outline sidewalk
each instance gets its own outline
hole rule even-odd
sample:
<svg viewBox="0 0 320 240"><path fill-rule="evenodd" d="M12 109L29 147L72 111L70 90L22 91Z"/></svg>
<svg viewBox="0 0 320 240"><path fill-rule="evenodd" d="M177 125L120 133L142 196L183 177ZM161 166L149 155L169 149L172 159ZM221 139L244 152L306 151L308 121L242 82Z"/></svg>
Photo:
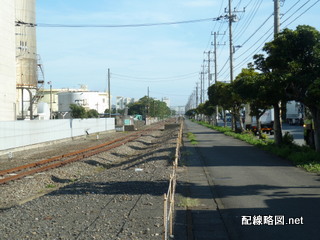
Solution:
<svg viewBox="0 0 320 240"><path fill-rule="evenodd" d="M320 235L319 221L320 211L318 207L320 200L320 176L316 173L311 173L294 166L290 161L283 159L244 142L186 120L184 133L191 132L196 136L197 144L192 146L188 139L184 139L184 151L181 161L182 167L179 168L178 177L176 200L176 219L174 231L174 240L232 240L254 240L258 239L265 240L301 239L318 240Z"/></svg>
<svg viewBox="0 0 320 240"><path fill-rule="evenodd" d="M203 166L203 161L200 155L197 151L196 146L192 145L188 139L184 137L184 146L182 159L184 167L183 172L179 172L178 175L176 201L174 235L174 240L225 240L229 239L225 226L223 222L214 196L213 183L208 174ZM192 132L196 129L187 129L191 126L185 125L184 133Z"/></svg>

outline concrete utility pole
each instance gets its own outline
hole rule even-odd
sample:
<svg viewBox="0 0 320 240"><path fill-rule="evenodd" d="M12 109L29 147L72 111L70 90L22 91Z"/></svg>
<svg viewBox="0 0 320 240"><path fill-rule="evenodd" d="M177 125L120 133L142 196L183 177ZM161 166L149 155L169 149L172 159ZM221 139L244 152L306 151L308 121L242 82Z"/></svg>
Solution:
<svg viewBox="0 0 320 240"><path fill-rule="evenodd" d="M147 92L148 99L147 108L147 116L151 115L150 114L150 96L149 87L148 85Z"/></svg>
<svg viewBox="0 0 320 240"><path fill-rule="evenodd" d="M202 104L203 100L203 70L200 74L200 104Z"/></svg>
<svg viewBox="0 0 320 240"><path fill-rule="evenodd" d="M211 67L210 69L211 65L210 67L211 62L211 58L210 55L212 52L210 51L206 52L205 50L204 54L207 54L208 58L207 59L208 65L207 70L208 68L207 72L208 76L208 88L210 87L211 83L211 78L212 80L211 73Z"/></svg>
<svg viewBox="0 0 320 240"><path fill-rule="evenodd" d="M274 36L280 32L280 13L279 0L274 0Z"/></svg>
<svg viewBox="0 0 320 240"><path fill-rule="evenodd" d="M234 50L233 43L232 26L233 21L235 21L235 16L232 11L232 5L231 7L232 0L229 0L229 7L228 11L229 23L229 42L230 60L230 83L232 83L234 79L233 72L233 56ZM234 129L236 128L236 124L234 116L234 114L232 114L232 129ZM240 12L235 10L234 10L234 12ZM245 10L244 8L243 13ZM233 111L234 113L234 108Z"/></svg>
<svg viewBox="0 0 320 240"><path fill-rule="evenodd" d="M196 86L196 107L194 108L197 108L199 103L199 93L197 92L199 92L198 88L198 84L199 84L197 81Z"/></svg>
<svg viewBox="0 0 320 240"><path fill-rule="evenodd" d="M205 101L205 68L204 70L205 66L204 64L205 60L203 60L202 70L201 74L202 78L202 89L201 94L202 98L201 103L204 103Z"/></svg>
<svg viewBox="0 0 320 240"><path fill-rule="evenodd" d="M109 111L109 118L111 118L112 109L111 104L111 96L110 81L110 70L108 67L108 97Z"/></svg>
<svg viewBox="0 0 320 240"><path fill-rule="evenodd" d="M52 119L52 107L53 101L52 96L53 98L52 93L52 85L51 81L49 82L50 86L50 115L49 119Z"/></svg>
<svg viewBox="0 0 320 240"><path fill-rule="evenodd" d="M228 13L229 17L229 44L230 60L230 81L232 84L233 80L233 44L232 27L232 23L234 19L234 16L232 15L231 0L229 0L229 9Z"/></svg>
<svg viewBox="0 0 320 240"><path fill-rule="evenodd" d="M215 71L215 85L217 82L217 34L218 33L214 32L214 63L215 67L214 65ZM217 127L218 123L218 104L215 109L215 120L214 122Z"/></svg>

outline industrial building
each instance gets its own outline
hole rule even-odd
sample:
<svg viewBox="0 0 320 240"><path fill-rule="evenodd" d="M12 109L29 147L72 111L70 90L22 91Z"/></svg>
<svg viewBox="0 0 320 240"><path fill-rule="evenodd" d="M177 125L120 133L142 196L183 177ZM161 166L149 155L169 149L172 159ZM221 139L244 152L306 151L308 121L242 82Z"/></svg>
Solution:
<svg viewBox="0 0 320 240"><path fill-rule="evenodd" d="M1 34L0 49L0 86L1 84L0 93L0 121L10 121L16 119L15 111L16 107L16 64L15 55L16 57L15 48L15 1L9 0L1 0L0 17L0 30Z"/></svg>
<svg viewBox="0 0 320 240"><path fill-rule="evenodd" d="M92 92L83 87L79 89L53 89L50 82L50 89L44 90L45 81L40 57L37 53L36 28L36 0L2 0L0 11L0 30L2 34L2 38L0 42L0 82L1 86L0 91L0 121L9 121L31 119L44 119L58 118L57 113L61 113L63 118L70 111L69 104L78 104L88 109L95 109L100 113L104 113L105 109L109 109L108 93L104 92Z"/></svg>
<svg viewBox="0 0 320 240"><path fill-rule="evenodd" d="M108 94L107 92L103 92L81 91L73 92L67 91L69 92L61 92L57 94L58 96L58 118L62 118L60 117L63 116L65 117L63 118L70 117L70 104L76 104L83 107L87 110L93 109L102 114L104 113L106 109L109 109L108 100Z"/></svg>
<svg viewBox="0 0 320 240"><path fill-rule="evenodd" d="M0 44L0 82L1 86L0 95L0 121L10 121L18 119L32 119L36 111L36 104L41 97L41 87L44 82L41 77L42 73L36 48L36 30L35 26L36 18L36 0L3 0L1 3L0 16L1 14L0 25L0 30L2 34L2 38Z"/></svg>
<svg viewBox="0 0 320 240"><path fill-rule="evenodd" d="M53 88L43 90L43 97L38 104L38 118L42 120L46 119L59 118L70 118L70 104L76 104L82 106L87 110L93 109L98 111L98 113L103 114L106 109L109 109L108 92L89 91L87 87L83 85L78 89L71 89L67 88L57 89L51 89Z"/></svg>
<svg viewBox="0 0 320 240"><path fill-rule="evenodd" d="M22 120L27 119L33 119L36 114L38 100L42 98L41 91L44 81L42 76L42 66L40 62L40 59L37 53L36 40L36 0L15 0L15 14L16 58L16 77L17 99L16 101L17 105L17 118Z"/></svg>

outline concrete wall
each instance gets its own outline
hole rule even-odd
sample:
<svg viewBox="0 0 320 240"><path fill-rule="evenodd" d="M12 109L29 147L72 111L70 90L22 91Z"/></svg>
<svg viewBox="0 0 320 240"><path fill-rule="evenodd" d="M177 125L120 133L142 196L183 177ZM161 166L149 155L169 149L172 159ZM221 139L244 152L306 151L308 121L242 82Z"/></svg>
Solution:
<svg viewBox="0 0 320 240"><path fill-rule="evenodd" d="M102 118L100 119L67 119L47 120L39 121L35 120L31 121L16 121L0 122L0 150L6 150L35 144L42 143L86 135L86 130L89 134L106 131L115 130L115 123L113 118Z"/></svg>
<svg viewBox="0 0 320 240"><path fill-rule="evenodd" d="M0 30L1 34L0 47L0 108L0 121L11 121L15 120L15 112L16 90L16 76L15 33L15 5L13 0L2 0L0 10Z"/></svg>

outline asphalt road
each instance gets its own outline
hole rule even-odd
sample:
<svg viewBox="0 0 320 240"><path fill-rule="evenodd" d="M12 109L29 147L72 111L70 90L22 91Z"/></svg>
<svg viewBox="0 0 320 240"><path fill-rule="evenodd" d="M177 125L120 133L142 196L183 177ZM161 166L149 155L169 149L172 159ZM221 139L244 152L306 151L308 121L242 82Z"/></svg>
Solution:
<svg viewBox="0 0 320 240"><path fill-rule="evenodd" d="M209 177L208 182L212 182L217 202L228 230L230 239L235 240L266 239L270 240L297 239L320 239L320 176L305 171L293 166L287 161L265 152L244 142L228 137L221 133L206 128L186 120L187 131L194 133L198 142L196 149L201 158Z"/></svg>
<svg viewBox="0 0 320 240"><path fill-rule="evenodd" d="M282 126L282 132L284 135L287 131L288 132L293 136L294 140L295 143L301 146L305 144L304 137L304 131L303 126L292 125L286 124L288 123L283 123ZM274 139L274 135L268 135L269 139ZM223 126L224 125L222 121L218 122L219 126ZM231 126L230 122L228 122L227 125L230 126Z"/></svg>
<svg viewBox="0 0 320 240"><path fill-rule="evenodd" d="M301 146L304 145L305 145L304 136L304 131L303 126L292 125L286 124L288 123L283 123L282 126L282 131L283 135L287 132L288 132L293 136L294 140L295 143ZM274 139L274 135L268 135L270 139Z"/></svg>

